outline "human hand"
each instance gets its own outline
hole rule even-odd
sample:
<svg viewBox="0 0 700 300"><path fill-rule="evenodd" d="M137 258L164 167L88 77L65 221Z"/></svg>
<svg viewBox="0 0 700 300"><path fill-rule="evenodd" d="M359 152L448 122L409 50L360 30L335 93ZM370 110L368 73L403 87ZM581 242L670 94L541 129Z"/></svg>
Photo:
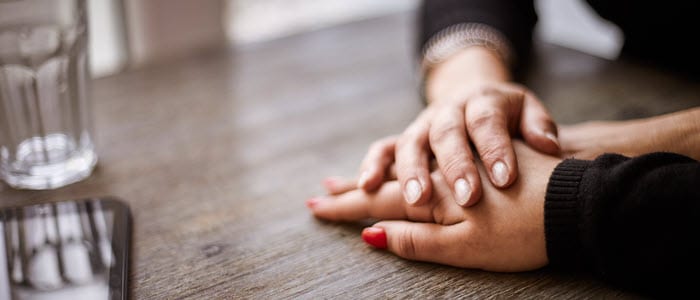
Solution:
<svg viewBox="0 0 700 300"><path fill-rule="evenodd" d="M454 198L459 204L466 207L475 204L482 195L481 179L474 162L476 157L469 145L474 144L477 153L486 168L489 180L497 187L507 187L517 179L517 161L511 141L512 136L522 136L530 146L545 153L555 154L559 151L556 126L545 108L532 92L525 87L508 82L506 76L493 68L505 68L491 53L472 47L462 55L458 55L435 69L428 78L428 95L431 103L400 136L393 136L377 141L371 145L360 167L359 187L369 192L375 191L382 184L387 167L395 163L399 182L406 200L411 204L423 204L431 197L432 183L430 179L429 162L433 154ZM465 70L478 74L464 74Z"/></svg>
<svg viewBox="0 0 700 300"><path fill-rule="evenodd" d="M475 206L466 210L455 202L449 185L440 172L432 172L433 194L427 205L413 206L403 200L400 183L394 180L383 184L376 193L366 193L360 189L355 189L339 194L309 199L306 203L317 218L334 221L354 221L370 218L382 220L362 232L363 239L377 248L385 248L403 258L414 260L433 262L459 267L508 272L533 270L544 266L548 263L544 236L544 200L547 182L552 171L560 160L540 153L519 142L513 142L515 153L520 159L519 170L522 174L509 189L501 190L486 183L483 187L483 199ZM484 169L479 166L480 175L486 177Z"/></svg>
<svg viewBox="0 0 700 300"><path fill-rule="evenodd" d="M682 154L700 160L700 108L695 108L649 118L620 121L594 121L560 127L561 157L573 157L581 159L592 159L604 153L617 153L629 156L636 156L652 152L659 152L664 151Z"/></svg>
<svg viewBox="0 0 700 300"><path fill-rule="evenodd" d="M649 132L643 121L593 121L572 125L561 126L559 138L561 143L561 151L560 155L563 157L574 157L578 159L592 159L604 153L617 153L629 156L634 156L647 152L643 149L648 149L656 142L648 136L646 136Z"/></svg>

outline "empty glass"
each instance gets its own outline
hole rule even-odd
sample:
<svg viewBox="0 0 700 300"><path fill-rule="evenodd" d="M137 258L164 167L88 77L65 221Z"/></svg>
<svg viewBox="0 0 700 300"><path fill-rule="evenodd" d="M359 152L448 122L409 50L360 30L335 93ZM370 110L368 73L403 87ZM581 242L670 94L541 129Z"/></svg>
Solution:
<svg viewBox="0 0 700 300"><path fill-rule="evenodd" d="M97 161L92 139L89 91L90 79L87 48L88 31L85 0L0 0L0 177L12 187L31 189L51 189L79 181L89 176Z"/></svg>

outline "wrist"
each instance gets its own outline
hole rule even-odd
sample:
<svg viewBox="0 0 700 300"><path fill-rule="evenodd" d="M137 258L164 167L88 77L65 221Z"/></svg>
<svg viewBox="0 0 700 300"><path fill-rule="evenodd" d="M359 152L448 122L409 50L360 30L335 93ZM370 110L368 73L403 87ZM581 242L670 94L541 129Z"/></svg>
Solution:
<svg viewBox="0 0 700 300"><path fill-rule="evenodd" d="M510 80L511 76L510 71L507 65L499 55L492 50L481 46L473 46L464 49L442 62L432 67L425 75L425 87L426 97L429 103L435 103L463 97L476 87L485 84L496 82L506 82Z"/></svg>
<svg viewBox="0 0 700 300"><path fill-rule="evenodd" d="M547 184L544 208L544 223L547 258L551 266L556 268L581 266L584 259L579 231L581 209L579 186L585 172L590 165L591 161L572 159L568 159L559 163L551 173Z"/></svg>

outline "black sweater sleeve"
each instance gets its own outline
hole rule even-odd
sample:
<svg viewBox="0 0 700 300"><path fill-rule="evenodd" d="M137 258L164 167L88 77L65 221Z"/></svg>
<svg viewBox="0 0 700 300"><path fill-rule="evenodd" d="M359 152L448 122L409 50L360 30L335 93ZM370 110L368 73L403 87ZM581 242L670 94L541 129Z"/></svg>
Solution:
<svg viewBox="0 0 700 300"><path fill-rule="evenodd" d="M653 153L633 158L612 154L605 154L592 161L569 159L559 164L550 177L545 203L545 230L550 266L560 268L581 268L592 271L606 281L641 292L666 295L686 290L697 277L700 265L700 162L681 155L669 153Z"/></svg>
<svg viewBox="0 0 700 300"><path fill-rule="evenodd" d="M418 17L420 29L419 34L419 50L422 50L424 46L431 37L440 31L453 25L463 23L479 23L488 25L498 30L507 38L514 48L516 64L529 54L532 41L532 33L537 20L533 0L514 1L504 0L424 0L420 8Z"/></svg>

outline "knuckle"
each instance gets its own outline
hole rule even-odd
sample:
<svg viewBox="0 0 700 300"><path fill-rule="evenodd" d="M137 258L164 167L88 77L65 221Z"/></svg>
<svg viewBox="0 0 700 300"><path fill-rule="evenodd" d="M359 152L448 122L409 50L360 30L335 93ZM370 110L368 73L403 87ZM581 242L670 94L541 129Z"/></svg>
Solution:
<svg viewBox="0 0 700 300"><path fill-rule="evenodd" d="M490 143L492 144L487 144L483 146L479 149L479 154L481 158L485 161L494 161L505 157L506 151L505 152L506 147L511 147L500 143Z"/></svg>
<svg viewBox="0 0 700 300"><path fill-rule="evenodd" d="M490 126L494 126L503 117L503 112L495 108L491 107L489 108L485 108L478 112L468 118L467 123L468 128L473 129L486 128Z"/></svg>
<svg viewBox="0 0 700 300"><path fill-rule="evenodd" d="M402 135L404 136L407 135L419 135L424 132L425 132L428 126L427 122L426 122L422 120L416 120L407 127L404 131Z"/></svg>
<svg viewBox="0 0 700 300"><path fill-rule="evenodd" d="M506 93L511 94L524 95L530 91L528 87L522 84L513 82L510 82L502 86L504 87L503 91Z"/></svg>
<svg viewBox="0 0 700 300"><path fill-rule="evenodd" d="M458 123L451 122L449 123L444 123L432 128L429 134L429 138L432 145L434 143L438 144L446 141L450 141L450 139L460 135L460 131L464 131L464 127Z"/></svg>
<svg viewBox="0 0 700 300"><path fill-rule="evenodd" d="M416 243L416 239L414 231L408 230L406 227L400 235L397 246L397 252L402 256L406 258L415 258L417 253Z"/></svg>
<svg viewBox="0 0 700 300"><path fill-rule="evenodd" d="M420 165L416 165L412 163L405 163L396 166L397 176L402 186L410 179L420 173L424 171Z"/></svg>
<svg viewBox="0 0 700 300"><path fill-rule="evenodd" d="M495 95L500 94L500 90L496 85L492 84L483 84L478 87L474 92L474 96L481 97L487 97Z"/></svg>
<svg viewBox="0 0 700 300"><path fill-rule="evenodd" d="M447 178L446 179L450 181L459 177L466 172L467 164L464 160L456 158L449 158L441 165L441 169Z"/></svg>
<svg viewBox="0 0 700 300"><path fill-rule="evenodd" d="M414 151L417 149L421 147L421 143L420 139L416 136L408 134L407 135L403 135L397 142L396 146L398 151L396 152L402 152L407 150Z"/></svg>
<svg viewBox="0 0 700 300"><path fill-rule="evenodd" d="M488 252L488 243L484 243L483 241L488 241L493 237L493 233L489 233L489 224L484 223L482 219L477 219L473 226L469 226L465 228L459 234L459 240L463 242L466 247L475 251L478 253Z"/></svg>
<svg viewBox="0 0 700 300"><path fill-rule="evenodd" d="M402 187L406 180L412 175L414 170L415 170L414 166L411 164L406 164L406 162L399 160L398 159L394 167L399 182L400 182Z"/></svg>

